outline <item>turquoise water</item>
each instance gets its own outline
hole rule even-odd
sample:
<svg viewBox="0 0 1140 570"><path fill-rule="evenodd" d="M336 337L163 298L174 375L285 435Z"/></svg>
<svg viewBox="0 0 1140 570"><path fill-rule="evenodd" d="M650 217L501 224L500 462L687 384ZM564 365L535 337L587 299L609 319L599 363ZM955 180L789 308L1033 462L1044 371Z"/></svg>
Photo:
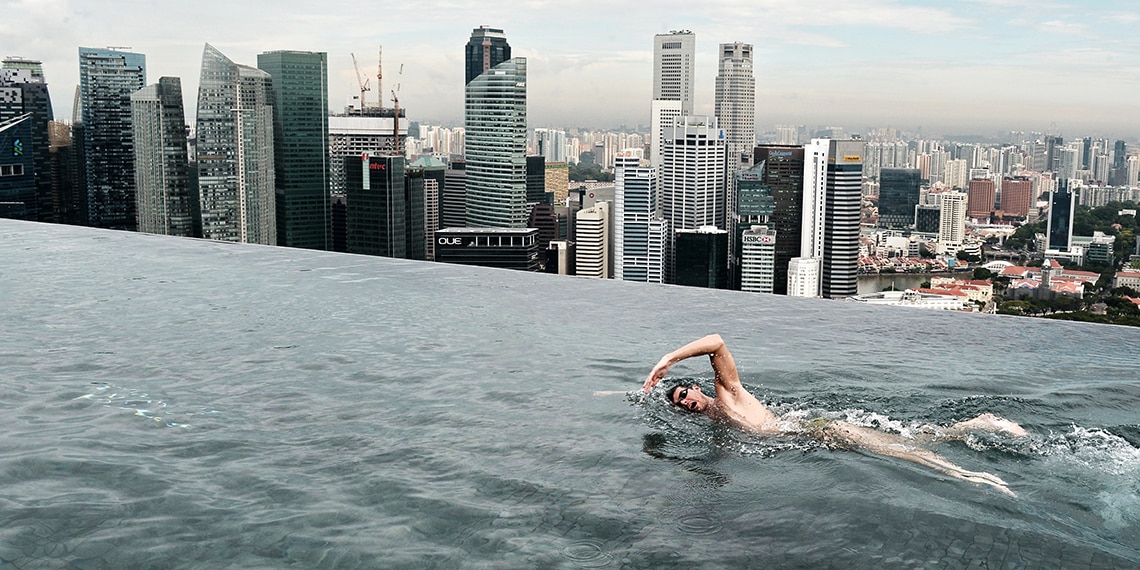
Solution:
<svg viewBox="0 0 1140 570"><path fill-rule="evenodd" d="M0 220L0 426L0 567L379 568L743 568L747 567L1124 568L1140 566L1140 330L976 314L945 314L833 302L603 281L16 222ZM1017 499L895 459L826 449L797 438L757 438L672 409L658 397L642 398L636 391L659 355L709 331L725 335L750 390L784 413L830 415L904 434L990 411L1019 421L1034 434L1025 440L982 434L933 448L964 468L991 472L1008 481ZM710 386L707 364L696 359L675 366L673 373Z"/></svg>

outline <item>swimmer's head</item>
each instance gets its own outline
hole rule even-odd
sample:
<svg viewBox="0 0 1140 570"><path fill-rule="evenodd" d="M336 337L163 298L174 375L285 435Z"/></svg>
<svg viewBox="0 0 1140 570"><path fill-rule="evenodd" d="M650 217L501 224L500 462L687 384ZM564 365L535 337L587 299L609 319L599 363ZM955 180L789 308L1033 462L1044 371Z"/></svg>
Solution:
<svg viewBox="0 0 1140 570"><path fill-rule="evenodd" d="M702 393L700 387L694 384L689 386L682 384L677 384L670 388L666 393L670 402L677 406L692 412L703 412L707 407L712 398L709 398Z"/></svg>

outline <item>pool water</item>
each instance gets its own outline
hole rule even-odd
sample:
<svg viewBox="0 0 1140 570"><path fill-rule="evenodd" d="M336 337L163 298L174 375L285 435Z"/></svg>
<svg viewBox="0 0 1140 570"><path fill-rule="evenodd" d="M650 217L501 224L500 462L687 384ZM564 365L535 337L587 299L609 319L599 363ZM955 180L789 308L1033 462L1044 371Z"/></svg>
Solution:
<svg viewBox="0 0 1140 570"><path fill-rule="evenodd" d="M913 568L1128 568L1140 564L1140 331L1130 328L975 314L949 314L847 303L585 279L0 220L0 426L0 567L588 568L759 568L772 567ZM660 396L637 391L652 365L667 351L712 331L725 336L750 391L783 414L842 418L905 436L989 411L1023 423L1030 438L975 433L964 441L933 443L933 450L967 469L994 473L1008 482L1016 498L896 459L824 448L805 437L760 438L672 408ZM671 375L713 388L706 358L674 365Z"/></svg>

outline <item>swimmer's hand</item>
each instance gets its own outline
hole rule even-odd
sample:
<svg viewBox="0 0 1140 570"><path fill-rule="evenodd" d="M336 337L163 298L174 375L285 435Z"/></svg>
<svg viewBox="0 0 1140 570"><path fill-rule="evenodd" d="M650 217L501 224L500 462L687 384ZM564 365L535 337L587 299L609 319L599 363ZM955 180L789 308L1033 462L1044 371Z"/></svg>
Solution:
<svg viewBox="0 0 1140 570"><path fill-rule="evenodd" d="M655 366L645 381L643 387L643 393L649 393L651 389L663 379L673 361L669 355L664 355Z"/></svg>

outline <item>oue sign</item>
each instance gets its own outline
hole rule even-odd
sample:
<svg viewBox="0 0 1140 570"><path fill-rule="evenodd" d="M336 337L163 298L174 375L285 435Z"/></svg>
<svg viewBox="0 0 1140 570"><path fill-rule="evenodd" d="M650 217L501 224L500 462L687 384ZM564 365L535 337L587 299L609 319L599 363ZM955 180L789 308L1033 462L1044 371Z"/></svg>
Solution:
<svg viewBox="0 0 1140 570"><path fill-rule="evenodd" d="M462 237L437 237L437 244L441 246L462 246L464 241Z"/></svg>

